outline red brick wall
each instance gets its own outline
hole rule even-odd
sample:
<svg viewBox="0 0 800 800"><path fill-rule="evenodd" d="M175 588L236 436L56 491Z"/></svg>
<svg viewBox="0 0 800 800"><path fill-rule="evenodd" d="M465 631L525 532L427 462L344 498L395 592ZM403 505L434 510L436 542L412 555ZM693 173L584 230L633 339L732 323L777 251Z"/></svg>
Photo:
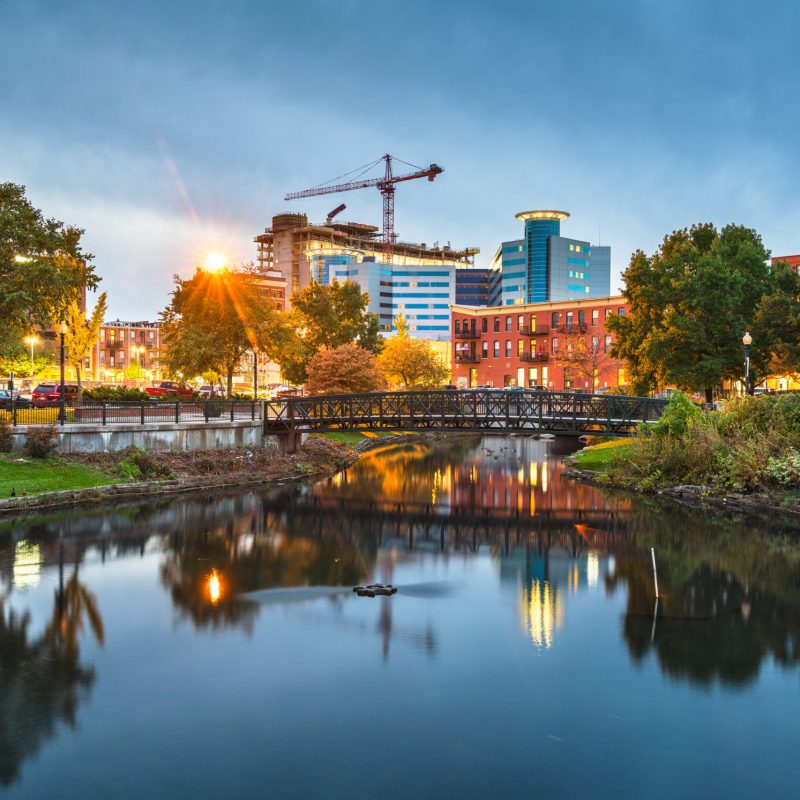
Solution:
<svg viewBox="0 0 800 800"><path fill-rule="evenodd" d="M586 391L592 391L591 366L597 368L596 387L617 386L620 382L620 371L625 365L607 354L605 319L607 314L617 314L625 305L621 298L611 298L611 302L570 306L566 303L547 306L541 309L530 306L474 310L454 308L452 313L453 359L452 368L453 382L457 385L488 385L492 386L517 385L522 377L525 386L542 385L555 391L571 388ZM583 358L583 370L565 360L563 355L568 347L578 348L580 339L588 351L593 350L593 337L597 337L598 356L594 360Z"/></svg>

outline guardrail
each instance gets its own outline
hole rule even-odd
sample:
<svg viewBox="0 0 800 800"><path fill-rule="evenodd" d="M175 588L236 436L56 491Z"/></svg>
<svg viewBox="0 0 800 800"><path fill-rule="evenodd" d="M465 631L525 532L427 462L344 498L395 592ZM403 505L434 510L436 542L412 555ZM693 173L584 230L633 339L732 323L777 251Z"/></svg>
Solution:
<svg viewBox="0 0 800 800"><path fill-rule="evenodd" d="M16 405L8 410L0 410L0 416L9 420L13 426L42 425L56 424L60 425L89 424L95 425L206 422L226 419L231 421L262 419L262 401L232 400L189 400L172 402L161 401L110 402L67 404L62 408L59 403L50 406L38 407Z"/></svg>

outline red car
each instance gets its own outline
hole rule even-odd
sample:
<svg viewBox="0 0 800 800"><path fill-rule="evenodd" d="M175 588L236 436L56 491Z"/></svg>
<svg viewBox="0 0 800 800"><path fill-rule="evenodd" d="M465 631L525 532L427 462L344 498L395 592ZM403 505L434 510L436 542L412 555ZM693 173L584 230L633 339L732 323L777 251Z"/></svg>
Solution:
<svg viewBox="0 0 800 800"><path fill-rule="evenodd" d="M60 402L61 398L61 385L57 384L39 384L33 391L31 397L33 407L57 406ZM75 385L64 385L64 397L67 404L75 403L78 398L78 387Z"/></svg>
<svg viewBox="0 0 800 800"><path fill-rule="evenodd" d="M176 398L190 398L194 395L191 387L172 381L162 381L158 386L145 388L145 392L152 397L163 397L168 396Z"/></svg>

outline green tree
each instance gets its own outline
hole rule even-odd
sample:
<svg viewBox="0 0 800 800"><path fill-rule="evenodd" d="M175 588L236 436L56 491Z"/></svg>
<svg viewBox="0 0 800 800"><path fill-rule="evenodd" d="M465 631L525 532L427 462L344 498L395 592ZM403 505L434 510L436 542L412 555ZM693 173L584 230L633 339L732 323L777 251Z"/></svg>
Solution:
<svg viewBox="0 0 800 800"><path fill-rule="evenodd" d="M308 287L295 293L292 298L292 311L281 316L280 323L273 338L273 346L268 355L280 365L283 376L293 383L304 383L307 377L307 368L312 358L323 348L333 348L352 342L373 353L379 352L384 342L380 336L377 316L368 312L369 295L361 292L359 285L351 281L341 283L335 280L326 286L315 282Z"/></svg>
<svg viewBox="0 0 800 800"><path fill-rule="evenodd" d="M255 348L271 354L276 350L277 313L270 300L259 287L257 274L245 268L235 271L224 270L212 273L199 269L192 278L184 280L176 276L175 287L170 304L162 313L162 335L167 343L166 352L162 354L161 362L171 374L181 373L189 377L209 372L227 376L227 391L229 398L232 393L233 375L246 352Z"/></svg>
<svg viewBox="0 0 800 800"><path fill-rule="evenodd" d="M398 333L386 341L377 361L379 367L389 384L394 387L431 389L439 387L448 380L450 373L449 367L441 362L429 343L412 338L409 334L408 323L403 315L399 314L394 321Z"/></svg>
<svg viewBox="0 0 800 800"><path fill-rule="evenodd" d="M0 352L14 353L24 335L37 325L46 327L55 313L61 312L75 295L87 288L95 288L99 281L91 264L93 256L82 249L81 240L84 230L53 219L45 219L41 211L35 208L26 197L24 187L13 183L0 183L0 317L3 321L0 331Z"/></svg>
<svg viewBox="0 0 800 800"><path fill-rule="evenodd" d="M365 349L352 343L348 343L329 349L322 349L309 361L307 387L308 391L313 394L331 394L354 393L378 391L384 388L385 384L383 377L376 363L375 356Z"/></svg>
<svg viewBox="0 0 800 800"><path fill-rule="evenodd" d="M13 372L15 376L22 376L31 378L41 373L53 365L54 361L52 351L45 354L37 354L31 359L30 349L22 348L11 350L5 355L0 355L0 374L7 375Z"/></svg>
<svg viewBox="0 0 800 800"><path fill-rule="evenodd" d="M725 378L739 378L742 370L742 352L741 337L753 318L758 305L770 282L769 254L756 232L743 226L729 225L718 231L711 223L672 232L652 256L636 251L624 276L628 313L621 317L609 317L606 327L617 336L611 354L627 362L632 384L636 393L646 393L660 386L673 384L685 390L704 389L709 402L714 388Z"/></svg>
<svg viewBox="0 0 800 800"><path fill-rule="evenodd" d="M85 359L97 342L100 330L106 314L107 306L106 292L102 292L99 296L94 308L88 319L78 300L74 298L67 304L63 318L68 327L65 337L65 354L67 360L75 370L79 396L82 392L81 377L81 369Z"/></svg>

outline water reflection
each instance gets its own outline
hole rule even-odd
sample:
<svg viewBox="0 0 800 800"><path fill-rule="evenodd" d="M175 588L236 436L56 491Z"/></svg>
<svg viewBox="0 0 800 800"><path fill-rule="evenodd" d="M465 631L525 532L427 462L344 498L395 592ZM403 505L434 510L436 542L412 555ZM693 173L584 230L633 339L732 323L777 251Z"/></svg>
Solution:
<svg viewBox="0 0 800 800"><path fill-rule="evenodd" d="M145 502L0 522L0 781L14 782L21 766L61 724L74 725L78 706L94 683L94 667L85 663L88 640L103 644L106 634L95 570L128 560L156 579L162 601L171 605L183 634L196 632L201 638L225 630L244 641L257 641L259 624L278 606L312 643L326 638L367 641L387 668L410 657L432 669L445 658L460 619L459 590L473 613L475 642L506 621L525 649L543 660L557 658L582 614L611 619L600 646L609 651L622 646L627 664L653 663L670 682L687 682L704 693L716 686L740 690L757 682L765 662L796 670L800 659L800 546L794 530L768 530L760 522L642 502L562 480L559 454L550 443L522 438L464 438L459 440L422 442L376 452L333 479L310 486ZM368 581L401 583L396 597L355 600L349 588ZM662 594L655 615L650 547L656 550ZM26 605L58 580L53 602L39 603L39 619ZM492 618L468 594L482 591Z"/></svg>

